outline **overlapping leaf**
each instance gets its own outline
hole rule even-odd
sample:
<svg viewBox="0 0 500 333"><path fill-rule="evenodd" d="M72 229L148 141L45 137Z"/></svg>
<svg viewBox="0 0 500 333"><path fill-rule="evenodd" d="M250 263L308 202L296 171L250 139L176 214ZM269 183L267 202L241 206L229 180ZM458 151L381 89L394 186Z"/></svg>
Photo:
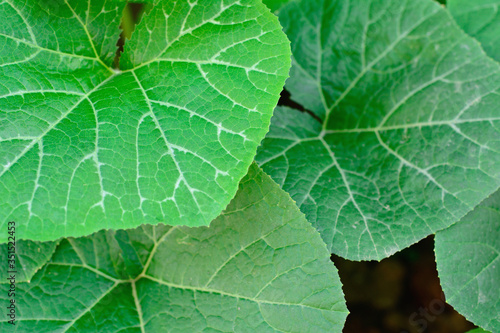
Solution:
<svg viewBox="0 0 500 333"><path fill-rule="evenodd" d="M500 332L500 191L498 191L482 203L457 224L436 234L435 240L437 265L442 285L447 297L447 301L458 311L476 324L494 332ZM454 0L449 2L449 9L459 25L468 33L478 39L488 55L497 60L500 60L500 50L497 42L500 31L500 26L495 19L500 1L481 1L467 2ZM478 328L477 332L486 332Z"/></svg>
<svg viewBox="0 0 500 333"><path fill-rule="evenodd" d="M293 0L263 0L263 3L272 11L276 13L277 12L287 3Z"/></svg>
<svg viewBox="0 0 500 333"><path fill-rule="evenodd" d="M477 0L473 1L461 0L448 0L447 4L447 8L459 26L467 33L478 40L483 48L489 56L493 57L495 60L500 61L500 11L500 0Z"/></svg>
<svg viewBox="0 0 500 333"><path fill-rule="evenodd" d="M50 240L65 236L80 236L105 228L131 228L146 223L164 222L173 225L205 225L218 215L236 193L237 185L253 159L257 146L267 131L271 115L289 68L289 45L276 18L259 1L158 1L139 24L120 61L120 70L111 69L119 33L119 21L124 2L102 1L51 0L16 2L8 0L0 4L0 181L0 229L8 221L17 221L19 237L38 240ZM0 242L7 239L2 233Z"/></svg>
<svg viewBox="0 0 500 333"><path fill-rule="evenodd" d="M477 42L463 33L443 8L432 0L371 0L363 3L331 0L315 1L304 0L291 2L279 11L279 18L292 44L292 72L286 86L294 99L316 116L284 108L277 108L271 130L259 151L257 161L292 197L320 233L332 252L351 259L381 259L457 221L500 186L500 104L500 67L486 56Z"/></svg>
<svg viewBox="0 0 500 333"><path fill-rule="evenodd" d="M241 182L239 191L224 213L213 222L210 227L189 228L185 227L143 226L134 230L102 231L88 237L63 240L52 259L34 278L30 284L22 283L17 285L18 322L16 332L76 332L87 331L110 332L119 331L142 332L340 332L347 314L338 275L329 259L329 253L319 235L306 220L289 196L256 166L252 165L248 174ZM0 299L7 296L1 286ZM1 325L5 329L8 325L3 317Z"/></svg>
<svg viewBox="0 0 500 333"><path fill-rule="evenodd" d="M447 229L437 233L435 239L436 261L442 287L445 293L447 302L468 319L478 325L494 332L500 332L500 191L498 191L465 217L458 223Z"/></svg>

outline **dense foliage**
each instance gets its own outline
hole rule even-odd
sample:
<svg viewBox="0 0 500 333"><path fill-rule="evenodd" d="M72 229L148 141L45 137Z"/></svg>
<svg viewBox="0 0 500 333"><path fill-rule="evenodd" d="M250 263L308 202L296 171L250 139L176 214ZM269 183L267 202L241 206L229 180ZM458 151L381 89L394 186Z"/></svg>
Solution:
<svg viewBox="0 0 500 333"><path fill-rule="evenodd" d="M247 0L149 1L135 29L124 28L129 7L124 1L30 0L0 2L0 7L0 95L0 237L2 262L7 263L12 239L16 236L16 296L10 296L8 279L0 283L2 305L16 298L16 332L341 332L348 313L338 275L329 253L353 260L380 260L435 233L436 262L447 301L476 325L500 333L500 47L499 0L449 0L445 8L432 0L313 0L271 1ZM297 107L276 105L284 85ZM117 50L121 24L127 37L121 50ZM9 316L0 320L2 331L13 329ZM16 231L6 232L13 221Z"/></svg>

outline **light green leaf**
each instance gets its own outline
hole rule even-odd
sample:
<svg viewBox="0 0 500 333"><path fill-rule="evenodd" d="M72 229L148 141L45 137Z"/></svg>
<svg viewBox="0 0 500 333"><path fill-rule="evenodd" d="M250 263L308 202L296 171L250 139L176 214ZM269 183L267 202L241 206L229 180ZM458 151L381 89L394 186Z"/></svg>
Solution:
<svg viewBox="0 0 500 333"><path fill-rule="evenodd" d="M487 54L500 62L500 0L449 0L447 4L448 9L460 27L467 33L478 40Z"/></svg>
<svg viewBox="0 0 500 333"><path fill-rule="evenodd" d="M51 261L38 273L30 284L22 283L17 285L18 322L16 332L80 332L85 331L108 332L260 332L341 332L347 313L339 278L326 248L319 235L306 220L289 196L256 166L252 165L248 174L242 181L238 193L223 214L213 221L210 227L189 228L185 227L142 226L135 230L101 231L89 237L63 240ZM0 298L4 304L5 291L0 289ZM3 328L8 327L4 317L1 324Z"/></svg>
<svg viewBox="0 0 500 333"><path fill-rule="evenodd" d="M292 197L320 233L331 251L346 258L358 260L381 259L457 221L500 186L500 93L500 68L495 62L485 56L477 42L463 33L455 24L445 9L431 0L372 0L364 2L332 0L319 1L305 0L291 3L280 10L280 20L291 42L293 54L291 76L286 85L292 99L308 108L315 115L277 107L270 132L260 148L256 160Z"/></svg>
<svg viewBox="0 0 500 333"><path fill-rule="evenodd" d="M435 238L436 261L441 283L448 303L469 320L482 327L497 333L500 332L500 190L482 203L458 223L445 230L438 232Z"/></svg>
<svg viewBox="0 0 500 333"><path fill-rule="evenodd" d="M261 140L267 132L271 115L288 72L290 59L289 44L277 20L262 3L256 0L240 1L159 1L137 26L131 40L126 43L119 70L109 69L116 47L122 2L102 1L70 1L54 0L15 2L9 0L0 3L0 44L0 225L2 229L7 221L17 221L20 239L51 240L64 236L80 236L105 228L134 228L144 223L166 223L172 225L206 225L224 209L236 192L239 180L245 175ZM2 233L0 242L7 240Z"/></svg>
<svg viewBox="0 0 500 333"><path fill-rule="evenodd" d="M2 268L2 277L0 283L9 283L11 282L5 278L14 272L15 277L15 282L29 282L37 271L48 262L57 247L57 242L39 242L27 240L19 240L15 242L15 250L12 243L8 243L0 244L0 260L4 265Z"/></svg>

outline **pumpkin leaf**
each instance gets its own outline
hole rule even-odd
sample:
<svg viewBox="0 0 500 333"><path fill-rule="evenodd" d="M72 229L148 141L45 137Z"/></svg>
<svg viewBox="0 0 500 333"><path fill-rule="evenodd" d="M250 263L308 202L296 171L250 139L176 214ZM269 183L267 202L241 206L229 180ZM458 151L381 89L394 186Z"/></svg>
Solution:
<svg viewBox="0 0 500 333"><path fill-rule="evenodd" d="M143 223L198 226L209 224L227 205L234 196L239 182L246 173L258 146L268 129L270 118L288 72L290 59L289 44L277 20L262 3L255 1L210 1L184 2L156 1L137 26L130 40L125 45L118 69L111 69L118 39L120 15L124 1L29 0L25 2L4 1L0 5L0 44L0 119L0 224L2 228L9 221L17 221L19 239L52 240L62 237L87 235L101 229L135 228ZM3 233L0 242L7 241Z"/></svg>
<svg viewBox="0 0 500 333"><path fill-rule="evenodd" d="M486 56L478 43L459 29L446 10L432 0L402 1L370 0L361 5L357 2L301 0L291 2L279 10L280 21L292 44L293 54L291 76L286 85L292 99L305 107L306 113L280 107L276 109L270 131L259 150L256 160L263 169L289 193L319 232L333 253L354 260L382 259L456 222L500 186L500 115L498 111L500 80L500 66Z"/></svg>
<svg viewBox="0 0 500 333"><path fill-rule="evenodd" d="M30 284L17 283L17 332L67 332L92 331L162 332L166 330L178 332L340 332L347 314L339 277L321 238L287 194L256 166L252 165L247 176L242 180L237 194L222 215L212 222L210 227L189 228L181 226L171 227L146 225L136 229L102 231L87 237L65 239L61 242L50 262L37 273ZM6 296L5 285L0 285L0 299ZM0 325L4 330L9 324L4 320Z"/></svg>

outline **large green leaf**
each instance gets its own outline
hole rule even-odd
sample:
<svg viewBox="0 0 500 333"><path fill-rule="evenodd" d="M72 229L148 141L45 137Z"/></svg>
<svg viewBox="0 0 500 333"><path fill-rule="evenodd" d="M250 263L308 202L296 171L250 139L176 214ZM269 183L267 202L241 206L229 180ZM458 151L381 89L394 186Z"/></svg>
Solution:
<svg viewBox="0 0 500 333"><path fill-rule="evenodd" d="M11 274L8 272L15 272L17 283L22 282L29 282L37 271L49 261L57 246L57 242L39 242L27 240L19 240L15 242L15 246L11 243L0 244L0 262L4 263L2 270L2 277L0 283L11 283L5 277Z"/></svg>
<svg viewBox="0 0 500 333"><path fill-rule="evenodd" d="M34 278L30 284L22 283L17 285L18 324L16 332L189 332L341 332L347 313L339 278L319 235L306 220L289 196L256 166L252 165L248 174L242 181L238 193L223 214L213 221L210 227L189 228L185 227L142 226L134 230L102 231L88 237L63 240L50 262ZM3 315L1 326L4 331L9 324ZM1 287L0 298L5 303L6 292Z"/></svg>
<svg viewBox="0 0 500 333"><path fill-rule="evenodd" d="M498 61L500 61L500 0L449 0L447 4L448 9L458 24L465 32L474 37L480 42L486 53Z"/></svg>
<svg viewBox="0 0 500 333"><path fill-rule="evenodd" d="M442 286L445 293L447 302L468 319L485 329L500 333L500 190L482 203L458 223L445 230L438 232L435 238L435 249L437 266Z"/></svg>
<svg viewBox="0 0 500 333"><path fill-rule="evenodd" d="M267 132L271 115L288 72L290 59L289 44L277 20L262 3L256 0L240 1L158 1L138 25L131 40L126 43L119 70L111 69L119 33L119 23L123 2L109 1L32 0L17 2L8 0L0 4L0 152L0 229L8 221L17 221L19 238L50 240L63 236L80 236L105 228L132 228L141 224L162 222L173 225L206 225L224 209L236 192L239 180L244 176L261 140ZM0 242L7 240L2 232Z"/></svg>
<svg viewBox="0 0 500 333"><path fill-rule="evenodd" d="M457 221L500 186L500 93L500 68L495 62L485 56L478 43L463 33L455 24L445 9L431 0L372 0L363 2L334 0L314 1L293 1L280 10L279 18L292 44L292 72L286 86L294 100L305 106L314 116L291 109L277 108L271 130L260 149L256 160L292 197L320 233L332 252L351 259L381 259Z"/></svg>

